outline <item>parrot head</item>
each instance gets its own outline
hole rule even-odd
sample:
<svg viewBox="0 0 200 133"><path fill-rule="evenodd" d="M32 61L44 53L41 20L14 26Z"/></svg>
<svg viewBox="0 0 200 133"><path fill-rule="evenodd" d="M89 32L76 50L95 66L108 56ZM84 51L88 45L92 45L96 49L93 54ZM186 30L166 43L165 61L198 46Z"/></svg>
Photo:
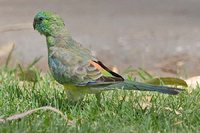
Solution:
<svg viewBox="0 0 200 133"><path fill-rule="evenodd" d="M59 33L59 31L60 31L65 28L65 26L64 22L61 17L60 17L56 14L52 12L48 11L41 11L39 12L35 15L33 24L33 28L39 32L41 34L47 36L45 37L49 36L53 36Z"/></svg>

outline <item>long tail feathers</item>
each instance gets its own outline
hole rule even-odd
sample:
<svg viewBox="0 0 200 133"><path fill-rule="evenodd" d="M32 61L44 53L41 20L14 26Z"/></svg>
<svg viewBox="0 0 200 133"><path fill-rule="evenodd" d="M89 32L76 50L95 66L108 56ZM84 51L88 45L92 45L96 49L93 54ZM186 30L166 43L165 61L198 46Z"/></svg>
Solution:
<svg viewBox="0 0 200 133"><path fill-rule="evenodd" d="M176 95L183 91L183 89L176 88L172 87L162 86L152 85L138 82L125 80L124 82L120 82L115 84L110 85L104 88L104 90L120 89L127 90L133 90L148 91L156 91L162 93L174 95Z"/></svg>

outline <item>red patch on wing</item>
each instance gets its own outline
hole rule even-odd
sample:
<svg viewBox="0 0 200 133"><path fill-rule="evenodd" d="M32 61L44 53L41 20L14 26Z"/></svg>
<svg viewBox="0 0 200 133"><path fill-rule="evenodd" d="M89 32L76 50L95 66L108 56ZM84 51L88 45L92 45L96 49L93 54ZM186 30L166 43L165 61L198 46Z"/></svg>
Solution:
<svg viewBox="0 0 200 133"><path fill-rule="evenodd" d="M106 77L104 76L99 79L103 79L102 78L106 81L124 81L124 78L120 75L112 71L108 68L101 62L99 61L95 61L91 60L89 61L90 65L92 65L97 69L100 71L106 71L112 75L114 77Z"/></svg>

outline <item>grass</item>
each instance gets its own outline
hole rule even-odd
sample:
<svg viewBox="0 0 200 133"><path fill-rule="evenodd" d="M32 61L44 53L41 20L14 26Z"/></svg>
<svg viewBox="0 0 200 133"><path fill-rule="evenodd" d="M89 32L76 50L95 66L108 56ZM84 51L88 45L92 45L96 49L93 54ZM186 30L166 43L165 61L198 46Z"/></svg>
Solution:
<svg viewBox="0 0 200 133"><path fill-rule="evenodd" d="M46 110L41 110L17 120L7 121L3 123L0 123L0 132L4 133L11 132L16 132L20 133L27 132L90 132L106 133L113 132L119 133L138 132L144 133L159 132L200 132L200 89L197 87L192 93L184 92L176 96L172 96L150 92L128 91L114 91L104 92L102 95L101 105L99 105L94 95L90 95L86 96L83 102L75 104L68 102L63 87L54 81L50 74L43 74L37 71L37 77L38 79L36 83L24 81L20 81L16 76L16 69L0 68L0 118L5 118L11 115L24 112L26 111L44 106L49 106L54 107L64 113L74 124L69 124L60 114Z"/></svg>

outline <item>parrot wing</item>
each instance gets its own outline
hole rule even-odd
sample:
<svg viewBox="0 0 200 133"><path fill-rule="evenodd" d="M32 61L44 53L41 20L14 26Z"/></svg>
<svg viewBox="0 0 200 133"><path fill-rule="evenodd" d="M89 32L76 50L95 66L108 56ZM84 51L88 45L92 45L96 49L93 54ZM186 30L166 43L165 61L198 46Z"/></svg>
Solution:
<svg viewBox="0 0 200 133"><path fill-rule="evenodd" d="M92 81L84 82L77 85L79 86L84 86L99 85L112 84L117 82L121 82L124 81L124 78L120 75L112 71L103 64L102 62L93 60L89 60L88 64L86 67L85 65L87 72L86 76L85 74L85 79L89 79Z"/></svg>
<svg viewBox="0 0 200 133"><path fill-rule="evenodd" d="M78 86L83 86L112 84L117 82L121 82L124 81L123 77L107 68L104 64L94 58L90 53L85 51L86 50L81 47L71 48L69 49L57 47L52 47L51 49L50 47L51 54L49 55L49 59L50 63L49 64L51 69L54 74L54 76L58 82L62 84L67 84L65 83L70 82Z"/></svg>

